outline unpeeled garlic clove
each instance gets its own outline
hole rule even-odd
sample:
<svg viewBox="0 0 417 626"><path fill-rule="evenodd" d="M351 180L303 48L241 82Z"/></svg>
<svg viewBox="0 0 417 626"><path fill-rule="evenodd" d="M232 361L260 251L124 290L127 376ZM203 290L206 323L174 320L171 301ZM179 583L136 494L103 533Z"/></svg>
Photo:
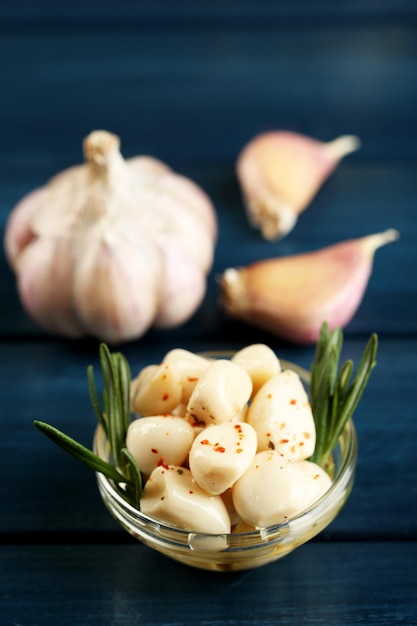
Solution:
<svg viewBox="0 0 417 626"><path fill-rule="evenodd" d="M343 327L352 319L362 300L372 269L374 253L379 247L396 240L400 235L394 228L384 232L342 242L313 252L259 261L246 267L226 269L220 278L221 303L229 315L264 329L285 339L299 343L313 343L317 341L322 323L327 322L330 328Z"/></svg>
<svg viewBox="0 0 417 626"><path fill-rule="evenodd" d="M282 131L270 131L257 136L244 147L237 160L236 171L241 188L249 221L254 228L260 228L263 238L270 240L282 237L292 230L300 214L309 204L325 180L332 172L344 156L358 149L360 143L358 138L350 135L342 136L328 143L325 143L298 133Z"/></svg>

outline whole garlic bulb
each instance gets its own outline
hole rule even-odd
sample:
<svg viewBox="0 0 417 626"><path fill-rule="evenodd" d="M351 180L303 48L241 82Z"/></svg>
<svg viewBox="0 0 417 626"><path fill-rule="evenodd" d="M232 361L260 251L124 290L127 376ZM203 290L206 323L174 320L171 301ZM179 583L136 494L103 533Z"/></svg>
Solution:
<svg viewBox="0 0 417 626"><path fill-rule="evenodd" d="M217 223L214 207L205 193L192 181L176 173L159 160L143 155L125 161L119 151L120 139L107 131L94 131L85 138L83 146L86 163L65 170L50 180L47 184L24 197L13 210L6 227L5 242L6 257L17 276L19 293L24 307L34 320L49 331L72 337L90 335L111 343L133 339L142 336L151 326L174 327L186 322L200 305L206 291L206 276L211 267L217 234Z"/></svg>

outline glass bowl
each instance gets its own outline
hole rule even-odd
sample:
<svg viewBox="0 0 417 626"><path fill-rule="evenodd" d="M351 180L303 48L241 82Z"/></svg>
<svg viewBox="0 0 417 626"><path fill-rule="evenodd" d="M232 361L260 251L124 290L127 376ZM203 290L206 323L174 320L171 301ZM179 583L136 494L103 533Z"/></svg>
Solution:
<svg viewBox="0 0 417 626"><path fill-rule="evenodd" d="M357 436L353 421L349 420L332 455L332 484L325 494L306 510L282 523L249 532L214 535L185 531L153 519L131 505L124 496L122 488L100 473L96 474L99 491L106 507L123 528L144 544L177 561L201 569L216 571L236 571L254 568L267 564L283 557L318 534L333 521L347 500L353 486L357 455ZM103 460L110 461L110 447L102 428L99 424L96 430L94 440L94 450ZM308 391L309 373L298 366L281 360L281 367L290 368L299 373ZM203 355L219 358L225 358L225 353L217 353L211 352Z"/></svg>

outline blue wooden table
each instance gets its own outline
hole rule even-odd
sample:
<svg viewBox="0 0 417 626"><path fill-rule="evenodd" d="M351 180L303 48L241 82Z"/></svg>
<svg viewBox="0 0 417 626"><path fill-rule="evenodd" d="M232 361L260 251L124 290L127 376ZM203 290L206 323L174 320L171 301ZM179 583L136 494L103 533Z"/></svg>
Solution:
<svg viewBox="0 0 417 626"><path fill-rule="evenodd" d="M0 222L2 237L9 211L22 196L60 170L81 160L80 140L94 128L106 128L121 136L124 155L153 154L200 184L212 198L219 218L219 238L204 304L187 324L171 332L150 331L144 338L122 347L134 369L159 359L170 347L235 349L253 341L267 342L280 356L310 367L314 347L296 346L248 326L228 320L219 309L217 275L229 265L243 265L256 259L316 249L346 239L393 228L400 230L401 240L376 252L374 270L360 308L345 331L344 355L357 361L369 334L379 334L378 361L355 419L360 443L356 482L349 501L336 520L321 535L282 560L260 569L232 575L197 571L170 561L129 538L110 517L99 498L93 474L54 447L33 428L33 419L49 421L89 446L96 422L89 405L85 368L98 360L96 341L71 341L46 335L28 318L20 305L14 277L2 253L0 257L0 626L113 625L183 626L348 625L417 625L417 217L417 4L411 0L357 0L335 3L329 0L281 2L227 0L223 3L158 0L91 3L18 0L0 3ZM362 149L347 159L322 188L291 234L279 243L267 243L247 224L234 171L235 157L246 142L258 132L275 128L294 130L326 141L346 132L362 138Z"/></svg>

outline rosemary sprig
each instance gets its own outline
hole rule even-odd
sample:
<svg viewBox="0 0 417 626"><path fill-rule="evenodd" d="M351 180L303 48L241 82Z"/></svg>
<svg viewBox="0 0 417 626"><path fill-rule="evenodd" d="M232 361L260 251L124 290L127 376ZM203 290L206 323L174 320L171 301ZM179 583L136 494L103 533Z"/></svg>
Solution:
<svg viewBox="0 0 417 626"><path fill-rule="evenodd" d="M139 503L142 492L142 479L140 471L133 457L125 447L126 435L130 420L130 387L131 377L129 365L125 357L120 353L111 353L106 344L100 344L99 351L99 358L104 386L101 401L96 385L93 366L87 367L87 379L91 402L96 418L104 430L106 437L110 444L111 456L114 465L103 460L99 456L58 429L42 421L35 420L34 425L45 435L64 450L95 471L100 472L117 483L122 483L126 485L126 491L133 504L139 508Z"/></svg>
<svg viewBox="0 0 417 626"><path fill-rule="evenodd" d="M35 420L34 425L45 435L57 445L77 459L79 460L95 471L101 472L109 478L117 482L127 482L127 478L112 465L103 460L93 452L58 429L42 421Z"/></svg>
<svg viewBox="0 0 417 626"><path fill-rule="evenodd" d="M330 333L328 324L324 323L321 328L320 336L317 343L314 361L311 367L311 397L313 414L316 428L316 443L315 450L310 460L322 465L335 446L347 422L353 415L365 388L372 370L376 364L376 355L378 344L377 334L372 334L366 345L355 377L351 381L353 370L353 361L347 360L343 365L339 366L340 359L343 342L343 331L338 327Z"/></svg>

